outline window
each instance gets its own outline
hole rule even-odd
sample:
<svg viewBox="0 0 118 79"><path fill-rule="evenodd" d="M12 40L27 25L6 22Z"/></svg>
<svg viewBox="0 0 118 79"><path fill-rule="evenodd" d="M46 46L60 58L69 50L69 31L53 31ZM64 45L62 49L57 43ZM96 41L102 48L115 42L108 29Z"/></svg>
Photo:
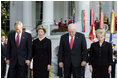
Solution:
<svg viewBox="0 0 118 79"><path fill-rule="evenodd" d="M75 1L69 1L68 4L68 14L69 12L68 17L72 16L73 9L75 9Z"/></svg>
<svg viewBox="0 0 118 79"><path fill-rule="evenodd" d="M43 12L43 1L36 1L36 26L40 25L41 23L42 25Z"/></svg>

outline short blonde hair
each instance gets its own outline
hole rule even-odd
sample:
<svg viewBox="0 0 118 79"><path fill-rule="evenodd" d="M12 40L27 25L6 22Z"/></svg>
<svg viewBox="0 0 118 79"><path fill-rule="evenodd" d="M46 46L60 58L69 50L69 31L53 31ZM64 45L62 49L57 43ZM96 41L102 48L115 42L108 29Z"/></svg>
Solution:
<svg viewBox="0 0 118 79"><path fill-rule="evenodd" d="M18 26L19 25L23 27L23 25L21 21L16 21L14 25L14 26Z"/></svg>
<svg viewBox="0 0 118 79"><path fill-rule="evenodd" d="M37 29L36 30L37 34L39 30L43 30L45 34L46 32L46 30L43 25L38 25Z"/></svg>
<svg viewBox="0 0 118 79"><path fill-rule="evenodd" d="M98 37L98 35L104 35L104 38L106 36L106 32L105 29L97 29L96 34L97 39Z"/></svg>

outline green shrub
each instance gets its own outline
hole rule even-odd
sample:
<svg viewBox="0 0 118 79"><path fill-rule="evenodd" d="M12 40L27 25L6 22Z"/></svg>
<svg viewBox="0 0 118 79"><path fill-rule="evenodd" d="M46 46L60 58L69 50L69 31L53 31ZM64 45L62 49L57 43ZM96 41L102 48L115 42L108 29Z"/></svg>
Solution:
<svg viewBox="0 0 118 79"><path fill-rule="evenodd" d="M53 77L52 76L52 67L49 72L49 78Z"/></svg>
<svg viewBox="0 0 118 79"><path fill-rule="evenodd" d="M16 30L11 30L5 33L3 29L1 29L1 35L4 34L7 39L8 35L9 33L10 35L10 33L15 31Z"/></svg>
<svg viewBox="0 0 118 79"><path fill-rule="evenodd" d="M56 29L52 30L52 32L66 32L68 30L64 29Z"/></svg>
<svg viewBox="0 0 118 79"><path fill-rule="evenodd" d="M7 36L3 29L1 29L1 35L4 34L5 36L6 38Z"/></svg>

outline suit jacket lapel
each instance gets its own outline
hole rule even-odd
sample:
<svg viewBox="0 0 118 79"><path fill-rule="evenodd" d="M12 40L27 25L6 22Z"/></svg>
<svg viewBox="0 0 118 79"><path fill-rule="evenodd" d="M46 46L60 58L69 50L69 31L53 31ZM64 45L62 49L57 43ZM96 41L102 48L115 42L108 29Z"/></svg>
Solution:
<svg viewBox="0 0 118 79"><path fill-rule="evenodd" d="M68 33L65 40L68 47L70 49L69 37L69 33Z"/></svg>
<svg viewBox="0 0 118 79"><path fill-rule="evenodd" d="M73 46L72 51L75 46L78 40L78 37L76 32L75 37L73 43L74 41ZM70 46L69 39L69 35L68 33L67 38L68 46L71 51Z"/></svg>
<svg viewBox="0 0 118 79"><path fill-rule="evenodd" d="M24 36L24 32L22 32L21 38L19 46L20 47L22 43L21 43L23 40Z"/></svg>
<svg viewBox="0 0 118 79"><path fill-rule="evenodd" d="M13 35L13 40L16 47L17 47L15 37L16 32L14 32Z"/></svg>
<svg viewBox="0 0 118 79"><path fill-rule="evenodd" d="M102 46L103 48L106 42L104 40Z"/></svg>
<svg viewBox="0 0 118 79"><path fill-rule="evenodd" d="M1 42L1 48L3 48L3 44Z"/></svg>
<svg viewBox="0 0 118 79"><path fill-rule="evenodd" d="M76 33L75 36L73 43L74 41L73 46L72 51L73 49L75 46L75 45L77 42L78 37Z"/></svg>

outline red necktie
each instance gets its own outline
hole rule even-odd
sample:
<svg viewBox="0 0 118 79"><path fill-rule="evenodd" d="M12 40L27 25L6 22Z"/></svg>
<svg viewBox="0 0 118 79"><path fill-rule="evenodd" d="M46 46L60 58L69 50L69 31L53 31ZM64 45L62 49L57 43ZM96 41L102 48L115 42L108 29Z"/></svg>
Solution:
<svg viewBox="0 0 118 79"><path fill-rule="evenodd" d="M18 49L19 46L19 33L16 38L16 43Z"/></svg>
<svg viewBox="0 0 118 79"><path fill-rule="evenodd" d="M70 48L72 51L73 45L73 37L72 35L70 42Z"/></svg>

